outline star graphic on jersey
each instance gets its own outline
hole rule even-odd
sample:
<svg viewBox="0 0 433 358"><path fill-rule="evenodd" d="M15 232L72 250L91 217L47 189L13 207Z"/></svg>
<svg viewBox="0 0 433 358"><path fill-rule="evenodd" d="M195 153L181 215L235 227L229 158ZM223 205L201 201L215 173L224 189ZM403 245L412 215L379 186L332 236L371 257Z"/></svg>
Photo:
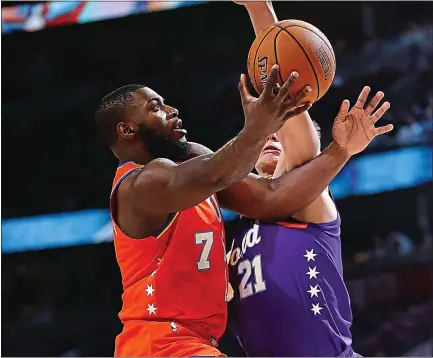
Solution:
<svg viewBox="0 0 433 358"><path fill-rule="evenodd" d="M151 273L150 277L153 277L156 273L157 270L155 270Z"/></svg>
<svg viewBox="0 0 433 358"><path fill-rule="evenodd" d="M315 261L314 257L318 255L316 254L314 254L314 250L312 248L311 251L306 250L306 254L304 255L303 256L307 258L307 262L309 262L311 260Z"/></svg>
<svg viewBox="0 0 433 358"><path fill-rule="evenodd" d="M152 296L153 292L155 291L152 286L153 285L147 285L147 290L146 288L147 296Z"/></svg>
<svg viewBox="0 0 433 358"><path fill-rule="evenodd" d="M320 313L321 315L320 310L324 309L318 305L320 304L318 303L315 305L316 304L312 304L312 309L310 310L314 312L314 315L319 314L320 316Z"/></svg>
<svg viewBox="0 0 433 358"><path fill-rule="evenodd" d="M154 307L154 304L148 304L148 308L147 309L149 313L150 316L152 314L156 315L156 310L159 308Z"/></svg>
<svg viewBox="0 0 433 358"><path fill-rule="evenodd" d="M163 259L159 258L158 259L157 265L159 266L161 262L161 260Z"/></svg>
<svg viewBox="0 0 433 358"><path fill-rule="evenodd" d="M172 331L176 332L178 331L178 327L176 323L174 322L170 322L171 328L172 326Z"/></svg>
<svg viewBox="0 0 433 358"><path fill-rule="evenodd" d="M315 287L312 287L310 284L310 290L307 291L309 294L310 292L311 298L314 296L318 297L318 293L322 291L319 288L318 290L318 286L316 283Z"/></svg>
<svg viewBox="0 0 433 358"><path fill-rule="evenodd" d="M309 279L313 279L311 278L315 277L313 278L317 279L317 274L321 273L317 271L316 270L316 265L313 269L310 267L309 266L309 271L305 274L309 275Z"/></svg>

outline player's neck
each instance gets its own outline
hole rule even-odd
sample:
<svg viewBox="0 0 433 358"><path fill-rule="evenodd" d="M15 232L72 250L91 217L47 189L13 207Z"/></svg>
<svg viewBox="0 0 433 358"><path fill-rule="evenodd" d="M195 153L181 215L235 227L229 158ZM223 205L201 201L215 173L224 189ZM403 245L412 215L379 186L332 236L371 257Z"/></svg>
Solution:
<svg viewBox="0 0 433 358"><path fill-rule="evenodd" d="M121 163L122 162L127 162L131 161L137 164L144 165L145 165L154 159L145 151L142 152L125 150L116 150L118 151L114 151L114 153Z"/></svg>

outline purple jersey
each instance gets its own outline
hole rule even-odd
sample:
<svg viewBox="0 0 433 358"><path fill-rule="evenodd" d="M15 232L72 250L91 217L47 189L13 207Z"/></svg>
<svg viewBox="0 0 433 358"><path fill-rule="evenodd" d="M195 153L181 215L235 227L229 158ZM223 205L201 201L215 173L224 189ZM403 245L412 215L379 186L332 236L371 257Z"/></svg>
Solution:
<svg viewBox="0 0 433 358"><path fill-rule="evenodd" d="M248 356L355 356L351 347L352 339L350 331L352 320L349 295L343 280L340 234L340 216L336 220L323 224L284 223L270 224L247 219L240 219L239 230L235 236L229 259L230 279L234 292L234 297L230 304L230 325Z"/></svg>

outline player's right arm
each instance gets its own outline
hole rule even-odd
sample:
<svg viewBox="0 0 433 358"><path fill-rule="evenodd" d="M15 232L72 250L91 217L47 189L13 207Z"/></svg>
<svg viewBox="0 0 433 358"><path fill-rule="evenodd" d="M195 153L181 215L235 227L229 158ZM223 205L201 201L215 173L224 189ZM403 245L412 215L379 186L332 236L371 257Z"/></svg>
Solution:
<svg viewBox="0 0 433 358"><path fill-rule="evenodd" d="M287 163L290 168L297 167L309 161L320 154L320 142L317 132L314 127L308 111L306 111L301 114L293 118L290 122L286 122L279 132L279 139L283 147L291 150L285 150L285 153L290 153L290 155L286 155L286 159ZM247 10L256 35L256 36L269 27L277 23L278 19L271 1L254 1L234 0L235 4L243 5Z"/></svg>
<svg viewBox="0 0 433 358"><path fill-rule="evenodd" d="M244 5L248 12L255 32L256 36L268 27L278 22L278 19L275 12L271 1L240 1L234 0L235 4Z"/></svg>
<svg viewBox="0 0 433 358"><path fill-rule="evenodd" d="M285 173L278 178L268 179L251 174L241 181L218 193L218 199L223 207L253 219L272 220L284 220L303 209L317 199L351 156L363 151L376 136L389 132L394 128L390 125L375 128L375 124L390 107L389 102L385 102L375 111L378 102L373 99L365 109L364 107L370 89L366 86L362 91L354 107L349 111L350 104L348 100L344 100L333 124L333 135L334 141L317 157L308 163Z"/></svg>
<svg viewBox="0 0 433 358"><path fill-rule="evenodd" d="M245 117L245 125L239 135L213 154L203 155L178 164L166 159L157 159L144 166L140 173L135 177L130 186L130 197L136 212L150 217L164 215L190 208L198 204L213 194L244 178L254 167L267 136L280 128L288 118L295 116L309 108L309 104L298 106L308 92L305 88L294 100L287 100L288 89L273 96L272 92L277 82L278 66L273 66L264 91L259 98L252 97L246 86L246 78L242 74L239 86ZM287 83L287 89L293 81L293 77Z"/></svg>
<svg viewBox="0 0 433 358"><path fill-rule="evenodd" d="M299 167L317 157L320 153L320 142L319 135L309 115L304 113L302 116L298 116L287 123L278 131L277 136L282 146L283 150L278 160L278 163L274 173L273 178L278 178L285 172L292 170ZM317 199L291 216L303 222L310 222L318 223L329 222L336 219L337 215L337 210L335 204L329 194L329 190L324 190Z"/></svg>

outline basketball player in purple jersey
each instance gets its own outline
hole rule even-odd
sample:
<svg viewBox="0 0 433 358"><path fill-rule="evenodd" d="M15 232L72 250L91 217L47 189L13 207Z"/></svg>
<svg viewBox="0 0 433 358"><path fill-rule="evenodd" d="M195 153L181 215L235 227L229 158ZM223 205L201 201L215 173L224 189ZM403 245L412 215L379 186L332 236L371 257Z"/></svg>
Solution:
<svg viewBox="0 0 433 358"><path fill-rule="evenodd" d="M352 320L349 295L343 280L340 233L340 217L329 190L325 190L314 202L287 218L280 221L266 222L244 218L240 219L239 227L228 256L230 272L230 281L234 291L230 305L229 324L248 356L356 356L351 347L352 339L350 331ZM261 177L276 178L283 173L310 161L320 153L320 141L319 134L309 115L305 112L287 122L277 134L269 137L255 168ZM257 34L270 25L278 21L270 3L254 3L236 2L246 6ZM366 119L376 121L380 115L373 112L384 94L379 91L364 110L364 106L369 90L366 86L352 110L366 111ZM334 139L341 123L337 117L333 129ZM366 139L373 138L375 134L367 130Z"/></svg>

